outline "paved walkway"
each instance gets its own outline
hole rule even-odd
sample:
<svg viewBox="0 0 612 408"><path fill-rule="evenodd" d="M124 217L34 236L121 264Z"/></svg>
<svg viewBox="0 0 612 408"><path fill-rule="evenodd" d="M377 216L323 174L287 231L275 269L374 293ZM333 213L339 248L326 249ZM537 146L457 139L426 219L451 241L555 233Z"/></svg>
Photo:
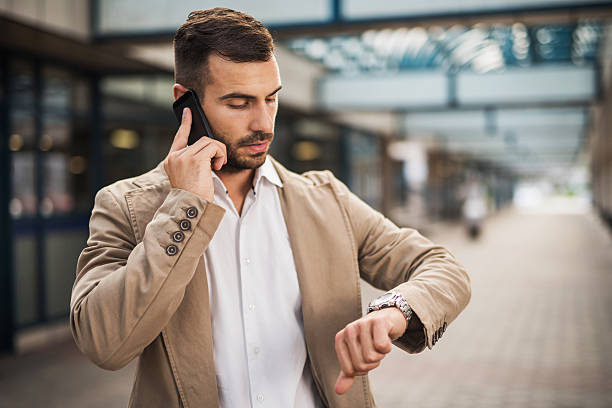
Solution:
<svg viewBox="0 0 612 408"><path fill-rule="evenodd" d="M434 240L447 246L468 269L472 280L472 300L464 312L448 329L434 348L412 356L396 349L371 376L373 387L379 407L487 407L612 407L612 241L608 233L594 216L587 214L522 214L515 211L506 211L487 222L480 241L469 242L461 228L447 228L431 235ZM365 289L365 300L371 297L371 289Z"/></svg>
<svg viewBox="0 0 612 408"><path fill-rule="evenodd" d="M520 214L515 211L506 211L490 219L479 242L468 241L461 227L440 227L429 235L432 239L445 245L467 266L472 279L473 297L468 309L449 328L433 350L414 356L395 350L371 376L376 399L380 408L420 407L611 407L612 400L612 239L595 217L587 214ZM121 407L127 405L135 364L117 372L107 372L94 366L77 353L71 342L47 350L23 356L0 358L0 407ZM377 296L373 289L364 287L364 300Z"/></svg>

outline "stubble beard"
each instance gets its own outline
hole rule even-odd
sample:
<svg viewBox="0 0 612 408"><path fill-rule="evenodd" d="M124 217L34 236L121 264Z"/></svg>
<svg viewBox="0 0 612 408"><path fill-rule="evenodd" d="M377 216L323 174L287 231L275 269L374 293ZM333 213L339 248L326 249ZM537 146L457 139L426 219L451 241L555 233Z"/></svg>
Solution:
<svg viewBox="0 0 612 408"><path fill-rule="evenodd" d="M259 142L272 142L274 135L273 133L255 132L232 143L228 141L229 138L212 128L212 132L215 139L225 144L227 153L227 162L222 169L223 172L237 172L255 169L264 164L267 156L267 151L251 154L245 152L243 148L243 153L237 152L240 147Z"/></svg>

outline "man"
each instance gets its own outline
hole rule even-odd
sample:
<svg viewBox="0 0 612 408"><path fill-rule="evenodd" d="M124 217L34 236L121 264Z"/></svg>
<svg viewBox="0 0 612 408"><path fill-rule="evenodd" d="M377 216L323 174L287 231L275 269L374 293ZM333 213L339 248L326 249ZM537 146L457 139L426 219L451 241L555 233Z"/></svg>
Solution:
<svg viewBox="0 0 612 408"><path fill-rule="evenodd" d="M469 277L448 252L410 229L400 229L357 198L329 172L291 173L266 154L272 140L281 82L269 32L257 21L243 13L220 8L193 12L175 34L175 100L192 88L200 98L214 134L214 139L203 137L187 147L192 113L187 108L166 159L149 173L111 185L98 192L91 218L89 240L79 259L71 303L71 329L80 350L101 367L115 371L139 356L138 368L130 402L132 407L292 407L374 407L367 376L391 349L391 342L411 353L432 347L470 298ZM359 277L391 293L372 302L371 312L362 318Z"/></svg>

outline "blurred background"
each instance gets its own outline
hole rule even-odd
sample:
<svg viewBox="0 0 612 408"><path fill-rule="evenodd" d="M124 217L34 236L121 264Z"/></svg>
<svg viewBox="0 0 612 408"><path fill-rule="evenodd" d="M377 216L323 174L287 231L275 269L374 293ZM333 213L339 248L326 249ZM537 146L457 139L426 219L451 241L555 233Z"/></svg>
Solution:
<svg viewBox="0 0 612 408"><path fill-rule="evenodd" d="M330 169L360 197L401 226L411 226L448 247L470 272L474 294L470 305L433 349L412 357L395 350L370 377L379 407L511 407L612 407L612 125L612 3L598 0L440 0L418 1L314 0L142 1L88 0L0 0L0 337L0 407L41 406L90 407L127 406L135 365L116 372L103 372L79 354L71 340L67 319L77 257L85 244L94 194L104 185L151 170L166 154L177 127L171 108L173 73L172 36L191 10L221 6L248 12L268 26L274 37L283 86L271 153L291 170ZM378 292L364 283L365 304Z"/></svg>

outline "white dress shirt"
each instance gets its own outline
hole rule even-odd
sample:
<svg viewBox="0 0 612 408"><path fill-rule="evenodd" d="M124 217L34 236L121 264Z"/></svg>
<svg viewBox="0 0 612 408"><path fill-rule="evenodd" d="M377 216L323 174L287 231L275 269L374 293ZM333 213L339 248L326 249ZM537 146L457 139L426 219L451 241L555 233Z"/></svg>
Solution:
<svg viewBox="0 0 612 408"><path fill-rule="evenodd" d="M213 173L215 191L214 202L227 210L204 254L208 281L214 348L214 357L220 407L226 408L243 407L311 408L322 406L311 375L305 345L300 293L293 256L276 186L282 187L282 183L270 160L266 159L265 163L256 170L252 188L246 197L240 217L220 178Z"/></svg>

